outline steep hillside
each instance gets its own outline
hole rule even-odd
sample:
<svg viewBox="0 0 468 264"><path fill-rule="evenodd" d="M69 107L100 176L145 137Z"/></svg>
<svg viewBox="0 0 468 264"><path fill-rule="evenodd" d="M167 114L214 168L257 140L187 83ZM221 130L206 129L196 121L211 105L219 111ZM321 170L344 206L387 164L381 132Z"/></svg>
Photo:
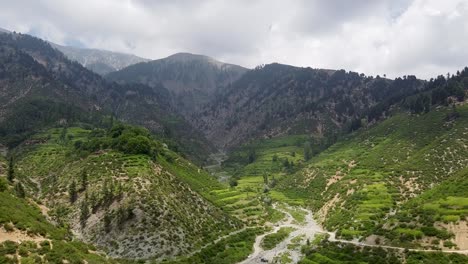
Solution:
<svg viewBox="0 0 468 264"><path fill-rule="evenodd" d="M379 247L371 247L365 248L343 243L332 243L325 240L314 243L314 245L304 247L304 252L306 256L298 263L303 264L329 263L340 264L358 263L363 264L372 264L376 263L387 264L403 264L407 263L414 264L432 264L445 263L449 264L464 263L468 263L468 256L460 254L446 254L439 252L424 252L404 251L392 249L386 249Z"/></svg>
<svg viewBox="0 0 468 264"><path fill-rule="evenodd" d="M102 75L108 74L108 73L122 69L133 64L149 61L149 59L145 59L134 55L104 50L93 49L79 48L68 46L64 46L53 43L50 43L53 47L57 49L70 59L70 60L79 62L83 66L96 73Z"/></svg>
<svg viewBox="0 0 468 264"><path fill-rule="evenodd" d="M75 62L71 62L61 53L51 47L48 43L41 40L27 35L17 34L0 34L0 68L0 90L2 103L0 107L0 135L7 144L16 144L36 129L46 125L66 122L81 121L89 122L99 120L98 116L103 114L112 115L118 119L143 126L173 142L174 147L201 162L207 153L211 151L211 146L179 115L174 111L170 104L170 95L164 87L160 86L149 87L140 84L130 85L118 85L114 83L110 83Z"/></svg>
<svg viewBox="0 0 468 264"><path fill-rule="evenodd" d="M239 221L228 216L211 202L210 190L225 188L200 169L152 139L148 131L140 128L117 125L107 131L98 129L90 130L77 127L54 129L36 135L22 145L13 152L16 179L23 183L28 194L41 201L47 209L47 215L54 221L65 227L70 227L73 233L80 238L105 249L111 256L136 259L149 258L164 258L187 254L222 235L241 226Z"/></svg>
<svg viewBox="0 0 468 264"><path fill-rule="evenodd" d="M199 109L200 106L212 99L214 95L219 89L229 86L247 71L245 68L235 65L223 63L206 56L186 53L178 53L163 59L133 65L119 71L111 73L106 76L108 79L124 83L141 83L154 87L162 84L173 96L173 104L183 114L188 115Z"/></svg>
<svg viewBox="0 0 468 264"><path fill-rule="evenodd" d="M456 228L451 229L450 224L463 226L466 213L465 203L467 193L465 180L468 161L468 104L458 104L452 107L438 107L424 114L397 113L380 124L368 129L364 129L342 140L317 156L311 159L306 168L295 174L284 178L279 185L282 190L296 189L306 193L310 204L317 212L316 217L330 230L338 230L337 235L346 238L366 238L377 243L387 243L410 246L409 242L433 247L449 248L452 242L462 249L468 249L465 242L460 243L450 235ZM430 236L437 236L440 242L434 243ZM455 237L468 235L465 231ZM372 234L381 235L378 238Z"/></svg>
<svg viewBox="0 0 468 264"><path fill-rule="evenodd" d="M0 263L7 263L24 263L42 263L42 261L50 263L60 263L67 261L70 263L82 263L82 262L98 264L99 263L116 263L118 262L107 258L103 252L98 251L94 246L77 241L73 241L70 233L64 228L57 227L48 222L45 216L40 212L45 210L43 205L39 205L29 198L23 198L24 194L18 181L8 182L6 178L6 161L0 158Z"/></svg>
<svg viewBox="0 0 468 264"><path fill-rule="evenodd" d="M351 72L301 68L278 64L270 64L248 72L230 86L230 88L223 91L200 112L193 117L192 123L220 148L229 148L244 143L252 138L271 137L288 134L310 134L319 137L326 137L333 140L341 130L352 130L356 120L360 120L361 116L370 115L378 117L383 113L371 107L387 101L397 100L421 88L423 83L413 76L393 81L381 78L366 77L362 74Z"/></svg>

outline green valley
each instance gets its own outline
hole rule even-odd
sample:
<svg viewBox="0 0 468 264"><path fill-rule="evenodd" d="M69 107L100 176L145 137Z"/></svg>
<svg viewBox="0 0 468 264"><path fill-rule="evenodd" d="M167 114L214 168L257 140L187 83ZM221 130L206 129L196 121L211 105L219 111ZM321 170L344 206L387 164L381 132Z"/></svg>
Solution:
<svg viewBox="0 0 468 264"><path fill-rule="evenodd" d="M278 63L262 64L251 69L217 60L208 56L183 52L168 56L166 52L180 48L177 40L170 49L158 51L168 57L152 60L119 52L63 46L28 35L0 29L0 263L27 264L31 263L72 264L116 263L129 264L257 264L261 263L342 264L400 263L405 264L468 263L468 66L452 74L426 78L458 50L448 49L441 64L424 63L423 80L413 75L391 78L338 69L299 67ZM201 41L197 50L207 47L222 58L238 58L232 54L215 51L219 43ZM290 21L268 23L271 36ZM157 34L160 28L142 27L135 34ZM457 21L463 17L457 10L446 21ZM161 18L155 22L169 28L174 24ZM94 42L79 36L64 41ZM133 49L133 42L125 40L122 49ZM140 3L134 12L141 12L146 3ZM118 38L95 43L118 43ZM122 16L122 22L131 29L132 25ZM136 3L127 0L125 10ZM339 27L346 31L351 24L344 24ZM377 41L374 46L389 48ZM307 46L320 46L312 40ZM197 4L194 13L205 4ZM338 60L348 62L347 55ZM200 23L206 23L200 13Z"/></svg>

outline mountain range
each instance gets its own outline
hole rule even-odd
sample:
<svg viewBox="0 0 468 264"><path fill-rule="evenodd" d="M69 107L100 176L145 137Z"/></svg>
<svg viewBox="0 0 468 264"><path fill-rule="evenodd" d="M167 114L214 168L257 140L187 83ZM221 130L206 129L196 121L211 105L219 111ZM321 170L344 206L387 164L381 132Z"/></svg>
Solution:
<svg viewBox="0 0 468 264"><path fill-rule="evenodd" d="M217 93L230 86L242 76L248 69L236 65L224 63L213 59L207 56L185 53L178 53L163 59L146 62L133 65L119 71L112 72L105 76L107 79L121 83L141 83L152 87L161 85L171 92L173 100L172 104L181 113L187 116L199 110L201 106L211 101Z"/></svg>
<svg viewBox="0 0 468 264"><path fill-rule="evenodd" d="M468 160L468 67L451 75L422 80L410 75L392 79L344 70L320 69L272 63L249 69L201 55L182 53L151 61L127 54L60 46L28 35L6 31L0 35L0 206L0 263L34 263L41 260L50 263L237 263L243 261L249 263L300 258L302 263L343 263L355 257L365 263L425 263L430 260L446 263L466 263L468 202L467 168Z"/></svg>
<svg viewBox="0 0 468 264"><path fill-rule="evenodd" d="M104 75L114 71L120 70L126 67L137 63L149 61L149 59L145 59L134 55L116 52L95 49L77 48L69 46L64 46L53 43L51 43L52 46L64 54L68 58L73 61L77 61L85 67L94 72L101 75Z"/></svg>

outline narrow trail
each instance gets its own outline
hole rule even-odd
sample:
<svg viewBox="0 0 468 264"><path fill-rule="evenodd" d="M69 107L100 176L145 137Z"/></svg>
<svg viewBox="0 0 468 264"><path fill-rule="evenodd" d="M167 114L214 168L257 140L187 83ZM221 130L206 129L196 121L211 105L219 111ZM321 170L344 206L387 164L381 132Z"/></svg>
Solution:
<svg viewBox="0 0 468 264"><path fill-rule="evenodd" d="M367 244L363 242L338 239L337 240L335 232L329 232L323 229L314 219L311 211L301 208L302 211L306 212L305 223L301 225L294 223L294 219L290 213L280 208L279 209L276 204L273 207L286 215L285 219L274 226L272 231L257 236L253 247L254 251L247 259L239 263L240 264L273 263L272 262L274 258L284 253L288 254L293 263L297 263L302 258L302 254L300 251L300 247L294 248L288 248L288 245L291 245L293 239L299 236L303 236L301 244L305 244L305 242L308 238L311 242L316 234L328 234L329 236L328 241L350 244L363 247L377 247L402 251L407 250L421 252L439 252L464 254L468 255L468 250L442 250L420 249L413 249L391 246ZM273 249L265 250L261 247L261 243L264 237L270 234L276 233L281 227L291 227L295 229L287 238L275 246Z"/></svg>

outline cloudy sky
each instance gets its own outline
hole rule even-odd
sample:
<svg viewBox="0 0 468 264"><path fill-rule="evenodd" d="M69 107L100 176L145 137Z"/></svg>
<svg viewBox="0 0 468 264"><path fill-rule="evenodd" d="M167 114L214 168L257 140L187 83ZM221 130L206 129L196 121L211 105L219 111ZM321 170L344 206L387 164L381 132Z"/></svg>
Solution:
<svg viewBox="0 0 468 264"><path fill-rule="evenodd" d="M152 59L162 58L181 51L208 55L221 60L249 67L274 62L317 68L346 69L365 73L369 75L384 74L390 77L412 74L422 78L428 78L441 74L452 73L468 64L468 0L346 0L243 0L231 1L199 0L0 0L0 27L34 35L61 44L104 49L129 53Z"/></svg>

